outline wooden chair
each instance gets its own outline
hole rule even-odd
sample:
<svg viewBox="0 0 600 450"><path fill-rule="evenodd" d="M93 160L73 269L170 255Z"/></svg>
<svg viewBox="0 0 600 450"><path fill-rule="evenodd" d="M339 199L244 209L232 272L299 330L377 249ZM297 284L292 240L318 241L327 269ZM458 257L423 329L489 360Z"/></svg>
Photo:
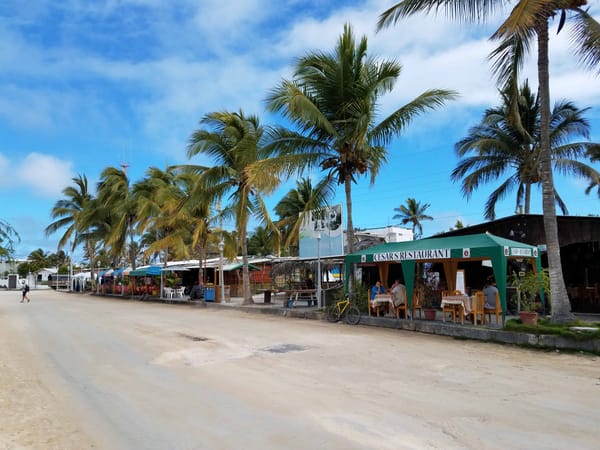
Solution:
<svg viewBox="0 0 600 450"><path fill-rule="evenodd" d="M384 311L384 315L385 313L385 309L387 305L379 304L377 304L373 305L373 304L370 298L369 298L367 303L368 305L368 312L369 316L371 316L373 311L375 313L377 317L379 317L380 312Z"/></svg>
<svg viewBox="0 0 600 450"><path fill-rule="evenodd" d="M421 310L422 312L423 296L423 292L416 288L413 292L412 307L411 318L413 318L414 320L415 315L415 311L419 310L419 319L423 318L422 317Z"/></svg>
<svg viewBox="0 0 600 450"><path fill-rule="evenodd" d="M496 323L499 324L500 322L499 317L503 318L502 319L502 327L504 324L504 317L502 307L500 301L499 294L500 293L496 292L496 297L495 308L484 308L484 312L487 316L488 318L488 322L492 323L491 322L491 315L495 315L496 319Z"/></svg>
<svg viewBox="0 0 600 450"><path fill-rule="evenodd" d="M460 313L461 309L459 305L449 304L451 305L442 305L442 315L444 323L447 315L445 314L450 314L453 322L456 322L456 319ZM442 290L442 297L454 295L462 295L462 292L457 290Z"/></svg>
<svg viewBox="0 0 600 450"><path fill-rule="evenodd" d="M484 310L485 300L485 294L481 291L477 291L474 295L472 317L473 315L473 322L476 326L479 319L481 324L485 324L485 314Z"/></svg>
<svg viewBox="0 0 600 450"><path fill-rule="evenodd" d="M405 303L397 305L394 305L394 312L397 319L399 319L401 314L401 312L404 318L408 318L408 306L406 301Z"/></svg>
<svg viewBox="0 0 600 450"><path fill-rule="evenodd" d="M403 317L407 319L408 310L408 306L406 296L406 290L404 285L398 286L399 290L395 295L392 291L392 300L393 302L391 306L394 312L397 319L400 318L400 313L403 312ZM402 302L397 304L396 302Z"/></svg>

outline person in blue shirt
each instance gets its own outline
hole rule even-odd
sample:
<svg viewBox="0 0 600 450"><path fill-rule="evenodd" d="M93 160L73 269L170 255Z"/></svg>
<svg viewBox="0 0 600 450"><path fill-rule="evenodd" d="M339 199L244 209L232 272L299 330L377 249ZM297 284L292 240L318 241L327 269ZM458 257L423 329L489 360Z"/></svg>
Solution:
<svg viewBox="0 0 600 450"><path fill-rule="evenodd" d="M370 298L372 302L374 300L376 295L379 294L384 294L388 291L387 290L379 280L378 280L371 290L371 296Z"/></svg>

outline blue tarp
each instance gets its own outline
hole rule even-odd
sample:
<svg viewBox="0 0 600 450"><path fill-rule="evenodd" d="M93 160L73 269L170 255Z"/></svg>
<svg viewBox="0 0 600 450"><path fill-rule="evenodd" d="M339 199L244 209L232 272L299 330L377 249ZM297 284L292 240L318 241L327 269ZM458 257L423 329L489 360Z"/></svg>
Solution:
<svg viewBox="0 0 600 450"><path fill-rule="evenodd" d="M161 271L162 267L160 266L149 266L147 267L141 268L134 270L132 270L129 274L129 276L157 276L161 274Z"/></svg>

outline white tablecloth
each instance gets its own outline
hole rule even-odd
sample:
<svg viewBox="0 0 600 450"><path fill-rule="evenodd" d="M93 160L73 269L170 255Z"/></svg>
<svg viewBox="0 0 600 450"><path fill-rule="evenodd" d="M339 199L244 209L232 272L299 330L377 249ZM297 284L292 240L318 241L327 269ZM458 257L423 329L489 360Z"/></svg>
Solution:
<svg viewBox="0 0 600 450"><path fill-rule="evenodd" d="M458 296L446 296L442 297L441 303L442 307L445 305L459 305L463 307L463 312L465 316L469 314L473 311L473 304L474 298L464 295Z"/></svg>

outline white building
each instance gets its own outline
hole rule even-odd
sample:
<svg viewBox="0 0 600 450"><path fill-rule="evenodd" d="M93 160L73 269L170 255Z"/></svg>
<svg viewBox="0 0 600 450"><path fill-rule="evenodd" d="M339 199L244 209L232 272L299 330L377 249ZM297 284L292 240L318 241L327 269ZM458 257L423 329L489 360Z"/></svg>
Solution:
<svg viewBox="0 0 600 450"><path fill-rule="evenodd" d="M57 273L57 268L45 268L37 271L35 274L36 279L37 283L45 282L49 281L48 280L49 275L53 275Z"/></svg>
<svg viewBox="0 0 600 450"><path fill-rule="evenodd" d="M373 228L362 231L355 231L355 235L381 238L387 243L397 242L412 241L414 237L412 230L408 228L404 228L395 226L385 226L387 227Z"/></svg>
<svg viewBox="0 0 600 450"><path fill-rule="evenodd" d="M17 266L22 263L28 261L26 260L13 260L9 261L0 261L0 276L3 276L8 274L9 273L16 273L17 271Z"/></svg>

